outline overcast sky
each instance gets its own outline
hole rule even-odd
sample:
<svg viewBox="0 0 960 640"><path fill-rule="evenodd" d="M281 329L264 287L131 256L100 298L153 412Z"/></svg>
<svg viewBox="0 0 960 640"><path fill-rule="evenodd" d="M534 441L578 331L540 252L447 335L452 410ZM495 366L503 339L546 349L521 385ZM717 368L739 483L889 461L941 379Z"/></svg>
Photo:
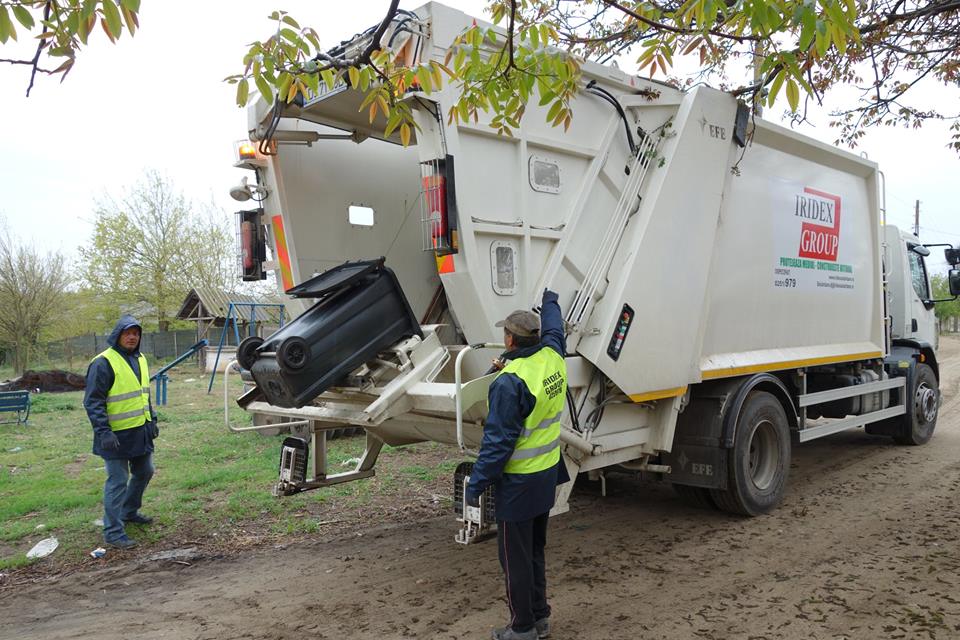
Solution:
<svg viewBox="0 0 960 640"><path fill-rule="evenodd" d="M234 103L234 87L221 82L224 77L240 70L246 43L267 37L272 27L266 16L277 7L319 30L324 47L332 45L377 22L385 9L387 0L355 0L349 3L284 0L232 0L228 1L148 0L142 3L141 29L133 39L126 36L116 45L109 45L99 32L64 83L40 76L29 99L23 96L29 78L24 68L0 64L0 119L4 131L0 167L0 215L6 218L14 233L44 249L59 249L71 254L90 236L95 200L107 192L118 196L150 167L168 176L190 199L214 202L230 213L236 206L226 193L245 173L233 168L233 142L246 136L246 116ZM927 125L919 130L886 129L869 133L858 149L879 163L886 177L888 221L912 228L915 200L920 199L922 239L960 244L960 158L944 147L949 137L945 125ZM820 126L799 128L803 133L832 143L835 136L822 114L815 116ZM480 16L484 0L447 0L446 4ZM930 89L930 100L956 102L958 92ZM423 2L403 0L401 8L414 8ZM767 112L768 117L776 120L780 108ZM942 267L942 252L933 253Z"/></svg>

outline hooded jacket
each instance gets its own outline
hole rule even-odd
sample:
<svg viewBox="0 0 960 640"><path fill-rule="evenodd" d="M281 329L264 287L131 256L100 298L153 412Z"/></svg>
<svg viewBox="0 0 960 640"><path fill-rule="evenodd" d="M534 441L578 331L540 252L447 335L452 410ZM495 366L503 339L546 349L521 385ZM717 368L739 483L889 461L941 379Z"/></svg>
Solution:
<svg viewBox="0 0 960 640"><path fill-rule="evenodd" d="M112 366L104 357L98 356L89 364L86 376L86 390L84 400L84 405L94 433L92 452L106 459L124 459L138 457L154 451L153 442L150 436L150 421L138 427L112 432L107 418L107 405L106 400L108 393L114 382L114 374ZM127 350L118 344L120 335L124 330L133 327L143 329L132 315L123 315L116 324L107 341L110 347L120 354L129 365L136 377L140 378L139 357L139 342L135 349ZM101 445L101 435L111 432L115 434L120 445L118 450L104 450ZM157 419L151 403L149 410L153 422Z"/></svg>

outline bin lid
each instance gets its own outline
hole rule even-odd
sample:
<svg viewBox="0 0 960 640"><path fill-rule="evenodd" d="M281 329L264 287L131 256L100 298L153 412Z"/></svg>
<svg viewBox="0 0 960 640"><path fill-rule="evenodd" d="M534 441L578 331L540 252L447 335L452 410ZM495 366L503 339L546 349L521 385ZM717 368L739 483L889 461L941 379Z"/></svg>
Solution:
<svg viewBox="0 0 960 640"><path fill-rule="evenodd" d="M374 260L348 262L330 269L309 279L304 282L289 289L284 293L296 298L322 298L329 294L347 287L367 275L382 268L385 261L384 256Z"/></svg>

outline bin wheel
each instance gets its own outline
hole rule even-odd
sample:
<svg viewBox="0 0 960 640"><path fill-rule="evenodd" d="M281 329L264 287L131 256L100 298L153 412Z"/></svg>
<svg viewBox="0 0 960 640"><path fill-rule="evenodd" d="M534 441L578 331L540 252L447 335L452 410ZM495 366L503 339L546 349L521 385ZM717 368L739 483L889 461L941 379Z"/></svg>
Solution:
<svg viewBox="0 0 960 640"><path fill-rule="evenodd" d="M936 424L940 402L940 397L937 379L931 367L925 364L918 364L916 368L913 393L908 399L906 415L896 419L902 422L899 431L893 438L897 443L907 445L921 445L927 443L932 437Z"/></svg>
<svg viewBox="0 0 960 640"><path fill-rule="evenodd" d="M277 351L277 361L282 368L288 371L297 371L303 368L308 362L310 358L310 351L309 346L303 338L297 337L290 337L283 341L280 345Z"/></svg>
<svg viewBox="0 0 960 640"><path fill-rule="evenodd" d="M733 448L727 462L728 490L711 490L711 497L720 509L741 515L754 516L769 512L780 502L784 494L790 467L791 449L790 433L786 415L782 406L772 394L762 391L753 391L747 397L737 422Z"/></svg>
<svg viewBox="0 0 960 640"><path fill-rule="evenodd" d="M256 350L264 343L264 338L257 336L251 336L244 339L237 348L237 361L243 369L250 370L257 359Z"/></svg>

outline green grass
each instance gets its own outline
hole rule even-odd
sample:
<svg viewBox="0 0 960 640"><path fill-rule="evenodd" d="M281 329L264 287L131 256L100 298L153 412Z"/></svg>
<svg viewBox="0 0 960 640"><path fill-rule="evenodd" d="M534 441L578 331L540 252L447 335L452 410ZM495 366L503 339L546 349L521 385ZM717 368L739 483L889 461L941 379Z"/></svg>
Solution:
<svg viewBox="0 0 960 640"><path fill-rule="evenodd" d="M445 494L457 461L455 449L429 443L409 448L383 448L376 477L277 500L270 492L276 480L279 449L283 437L229 432L224 425L222 381L219 377L213 394L206 395L207 378L193 367L175 369L169 388L168 405L158 409L161 431L153 461L157 470L145 494L143 512L156 518L150 527L130 526L127 532L144 546L168 546L190 542L232 539L241 534L271 538L330 532L325 523L340 518L359 519L362 508L428 498L431 492ZM93 522L102 516L103 460L91 453L92 431L82 406L82 392L34 395L30 421L28 425L0 424L0 570L15 569L31 563L23 554L42 538L55 535L61 544L56 552L41 562L71 564L85 560L89 551L103 544L101 528ZM328 442L329 472L334 473L348 468L340 463L360 456L364 446L363 437ZM231 402L231 422L236 425L249 425L249 416ZM239 395L241 381L235 380L234 396Z"/></svg>

